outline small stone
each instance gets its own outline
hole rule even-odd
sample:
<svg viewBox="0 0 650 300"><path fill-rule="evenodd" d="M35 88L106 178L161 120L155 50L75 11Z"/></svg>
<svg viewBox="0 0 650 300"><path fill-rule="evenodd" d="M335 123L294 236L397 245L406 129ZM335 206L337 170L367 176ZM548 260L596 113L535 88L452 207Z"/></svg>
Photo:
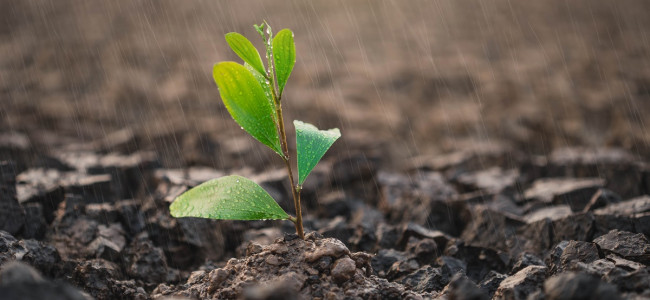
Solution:
<svg viewBox="0 0 650 300"><path fill-rule="evenodd" d="M333 266L331 270L331 275L335 282L340 284L347 281L351 279L354 275L356 271L356 265L354 261L348 257L344 257L336 261Z"/></svg>
<svg viewBox="0 0 650 300"><path fill-rule="evenodd" d="M479 284L479 288L480 288L486 292L491 299L492 297L498 288L500 284L504 279L508 277L507 275L499 273L494 271L490 271L483 279Z"/></svg>
<svg viewBox="0 0 650 300"><path fill-rule="evenodd" d="M420 267L416 260L404 260L402 261L398 261L393 264L386 274L386 278L389 280L393 280L397 278L401 277L412 272L416 270Z"/></svg>
<svg viewBox="0 0 650 300"><path fill-rule="evenodd" d="M6 286L19 284L44 282L45 280L37 270L30 266L22 262L18 261L12 261L2 266L0 273L0 285Z"/></svg>
<svg viewBox="0 0 650 300"><path fill-rule="evenodd" d="M449 281L449 277L443 274L440 268L434 268L428 265L427 265L405 276L398 281L415 291L420 292L427 292L440 291L446 286Z"/></svg>
<svg viewBox="0 0 650 300"><path fill-rule="evenodd" d="M4 230L13 235L17 234L21 230L24 225L25 215L24 209L20 205L17 199L16 186L16 181L15 168L13 163L0 161L0 230Z"/></svg>
<svg viewBox="0 0 650 300"><path fill-rule="evenodd" d="M540 289L544 282L547 268L543 266L529 266L512 275L502 281L494 295L494 299L526 299L527 296Z"/></svg>
<svg viewBox="0 0 650 300"><path fill-rule="evenodd" d="M508 188L512 188L516 182L517 178L519 177L519 173L517 169L503 170L498 167L494 167L474 172L469 172L461 174L455 179L462 188L462 192L469 192L479 190L489 193L498 193Z"/></svg>
<svg viewBox="0 0 650 300"><path fill-rule="evenodd" d="M249 243L246 249L246 256L249 256L262 252L263 248L261 245L253 242L252 242L250 243Z"/></svg>
<svg viewBox="0 0 650 300"><path fill-rule="evenodd" d="M529 201L538 201L542 203L553 204L566 204L570 205L573 211L582 211L588 203L596 191L604 185L604 180L599 178L583 178L579 179L571 178L543 178L535 181L532 186L524 192L524 197Z"/></svg>
<svg viewBox="0 0 650 300"><path fill-rule="evenodd" d="M380 277L385 276L388 271L392 265L396 262L401 261L405 261L407 258L406 253L392 249L382 249L371 259L371 265L374 272Z"/></svg>
<svg viewBox="0 0 650 300"><path fill-rule="evenodd" d="M453 300L488 300L489 298L486 292L480 289L477 285L464 275L460 274L456 274L451 280L448 285L445 289L447 293L448 299Z"/></svg>
<svg viewBox="0 0 650 300"><path fill-rule="evenodd" d="M280 260L277 256L273 255L269 255L265 260L266 263L273 266L277 266L280 265Z"/></svg>
<svg viewBox="0 0 650 300"><path fill-rule="evenodd" d="M563 241L554 247L547 260L547 264L550 268L550 273L554 274L571 268L573 264L578 262L588 264L596 260L600 259L598 248L594 243L575 241Z"/></svg>
<svg viewBox="0 0 650 300"><path fill-rule="evenodd" d="M595 219L592 213L577 213L552 222L553 234L553 242L558 243L565 240L587 241L591 240L595 227Z"/></svg>
<svg viewBox="0 0 650 300"><path fill-rule="evenodd" d="M387 223L383 223L378 226L376 233L378 242L377 247L380 249L391 249L397 247L397 243L400 237L401 231L399 227L386 224Z"/></svg>
<svg viewBox="0 0 650 300"><path fill-rule="evenodd" d="M544 261L540 258L535 255L530 253L525 252L520 254L517 258L510 271L510 274L514 274L523 269L526 267L534 265L539 266L545 266Z"/></svg>
<svg viewBox="0 0 650 300"><path fill-rule="evenodd" d="M329 238L327 239L323 239L321 245L318 245L314 251L315 252L307 253L305 255L305 260L308 262L314 262L324 256L330 256L334 258L338 258L342 256L350 253L348 249L341 241L334 239Z"/></svg>
<svg viewBox="0 0 650 300"><path fill-rule="evenodd" d="M594 240L594 243L598 244L605 252L613 253L630 260L639 262L647 265L650 264L650 244L645 236L639 233L635 234L630 232L621 231L614 229L607 234L599 237Z"/></svg>
<svg viewBox="0 0 650 300"><path fill-rule="evenodd" d="M592 299L597 300L612 300L621 299L616 287L610 284L603 282L598 278L584 273L579 273L567 272L547 279L544 285L544 291L547 300L588 300Z"/></svg>
<svg viewBox="0 0 650 300"><path fill-rule="evenodd" d="M650 196L644 195L639 197L628 200L618 203L611 204L603 208L596 209L593 214L602 214L606 215L608 214L615 215L628 216L632 216L636 214L640 214L650 212Z"/></svg>
<svg viewBox="0 0 650 300"><path fill-rule="evenodd" d="M44 238L47 224L43 214L43 209L41 203L27 203L23 205L25 212L25 225L22 232L21 236L26 239L35 239L40 240Z"/></svg>
<svg viewBox="0 0 650 300"><path fill-rule="evenodd" d="M400 238L397 244L399 248L405 248L410 238L413 237L420 239L424 239L426 238L431 239L436 242L437 247L440 249L444 249L449 241L452 239L449 235L437 230L432 230L419 225L413 223L409 223L404 227Z"/></svg>

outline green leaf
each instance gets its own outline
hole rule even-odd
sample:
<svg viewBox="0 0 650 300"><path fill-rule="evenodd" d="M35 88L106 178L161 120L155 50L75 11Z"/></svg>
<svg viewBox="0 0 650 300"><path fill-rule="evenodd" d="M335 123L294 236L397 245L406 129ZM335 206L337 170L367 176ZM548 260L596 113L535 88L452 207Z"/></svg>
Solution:
<svg viewBox="0 0 650 300"><path fill-rule="evenodd" d="M195 217L215 219L238 220L257 220L280 219L288 219L289 217L267 192L257 184L250 180L240 176L227 176L202 183L179 196L170 206L170 214L175 217Z"/></svg>
<svg viewBox="0 0 650 300"><path fill-rule="evenodd" d="M253 45L247 38L240 34L235 32L232 32L225 35L225 39L233 51L245 62L249 64L258 72L263 75L267 75L265 69L259 53Z"/></svg>
<svg viewBox="0 0 650 300"><path fill-rule="evenodd" d="M266 78L257 72L256 72L252 66L247 63L243 64L251 73L260 84L263 90L268 102L270 103L271 107L274 107L270 84ZM274 109L273 114L274 120L277 120L277 115Z"/></svg>
<svg viewBox="0 0 650 300"><path fill-rule="evenodd" d="M291 73L294 66L296 57L294 39L294 35L292 31L288 29L284 29L277 33L277 34L273 40L273 55L277 79L278 80L279 94L282 95L283 89Z"/></svg>
<svg viewBox="0 0 650 300"><path fill-rule="evenodd" d="M222 62L215 65L213 69L213 77L218 87L222 99L226 107L233 118L241 127L256 139L269 147L281 156L284 157L280 144L279 136L275 126L274 119L275 112L268 100L261 85L255 78L245 67L234 62Z"/></svg>
<svg viewBox="0 0 650 300"><path fill-rule="evenodd" d="M303 121L294 120L294 126L296 130L297 149L297 153L299 185L302 185L308 175L335 141L341 136L339 129L337 128L326 130L319 130L314 125L302 122Z"/></svg>

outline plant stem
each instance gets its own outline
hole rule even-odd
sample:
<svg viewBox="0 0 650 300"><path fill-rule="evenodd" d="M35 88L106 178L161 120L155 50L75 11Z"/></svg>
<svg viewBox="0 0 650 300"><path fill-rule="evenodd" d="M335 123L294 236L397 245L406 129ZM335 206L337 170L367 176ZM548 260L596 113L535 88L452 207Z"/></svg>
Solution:
<svg viewBox="0 0 650 300"><path fill-rule="evenodd" d="M294 179L290 161L290 158L283 117L281 105L281 94L276 93L276 85L275 74L273 66L273 62L272 51L270 45L270 40L272 36L266 37L262 33L262 37L266 45L268 66L267 77L270 81L270 87L272 96L276 111L277 119L277 123L282 149L284 155L283 159L287 170L292 192L292 193L296 215L295 219L290 217L289 220L293 222L296 228L296 232L301 239L304 239L304 232L302 220L300 197L301 188L294 183ZM263 23L268 27L268 23Z"/></svg>
<svg viewBox="0 0 650 300"><path fill-rule="evenodd" d="M281 104L278 99L276 102L276 111L277 115L280 134L280 139L284 156L283 160L284 160L290 182L296 215L295 222L296 232L300 238L304 239L304 233L302 221L301 205L300 200L300 190L298 186L294 184L294 179L292 170L291 166L287 140L285 130L284 123L281 106ZM274 100L277 99L274 91L272 92Z"/></svg>

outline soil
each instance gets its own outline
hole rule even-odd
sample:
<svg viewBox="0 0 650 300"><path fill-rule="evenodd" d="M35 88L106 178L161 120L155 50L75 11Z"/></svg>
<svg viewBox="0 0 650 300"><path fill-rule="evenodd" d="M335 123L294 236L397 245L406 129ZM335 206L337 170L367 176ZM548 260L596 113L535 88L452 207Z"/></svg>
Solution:
<svg viewBox="0 0 650 300"><path fill-rule="evenodd" d="M543 3L416 1L404 6L390 1L254 2L200 2L148 1L89 3L74 0L46 1L1 1L0 6L0 244L0 299L453 299L650 299L650 136L643 122L650 113L650 63L645 28L650 28L647 1L547 1ZM233 30L255 37L252 25L264 18L278 30L287 26L295 31L299 58L286 90L285 109L289 121L297 116L322 128L339 127L344 135L309 177L303 189L306 240L298 239L290 222L272 221L240 222L170 217L168 206L178 194L206 180L235 173L258 181L288 212L294 211L281 161L236 127L219 100L209 69L214 61L236 60L220 37Z"/></svg>

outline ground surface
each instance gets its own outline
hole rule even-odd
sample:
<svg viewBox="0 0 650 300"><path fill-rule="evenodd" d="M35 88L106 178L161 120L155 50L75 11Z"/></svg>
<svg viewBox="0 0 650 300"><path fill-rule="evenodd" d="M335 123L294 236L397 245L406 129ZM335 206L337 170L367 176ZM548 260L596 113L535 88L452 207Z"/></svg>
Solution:
<svg viewBox="0 0 650 300"><path fill-rule="evenodd" d="M475 295L560 299L576 286L589 286L601 296L648 297L648 211L650 139L646 124L650 109L650 69L649 4L644 1L547 1L536 3L465 1L304 1L185 1L129 1L98 3L67 1L1 1L0 11L0 162L2 191L0 208L0 290L19 285L12 293L39 291L84 297L63 281L99 299L160 297L168 295L262 299L281 291L288 297L343 297L346 290L361 298L458 297ZM303 254L336 242L313 235L307 243L293 240L290 224L222 222L171 219L166 208L176 194L207 179L234 173L254 178L264 186L284 208L291 209L278 158L240 131L222 106L210 74L213 62L238 59L227 48L222 35L233 30L254 38L252 24L266 18L277 30L287 27L295 32L299 58L286 90L286 119L298 118L324 128L339 127L344 135L305 186L306 228L344 243L345 249L310 262ZM262 287L248 282L255 277L277 279ZM35 267L40 275L21 265L6 265L16 258ZM295 255L287 262L276 251L284 247Z"/></svg>

